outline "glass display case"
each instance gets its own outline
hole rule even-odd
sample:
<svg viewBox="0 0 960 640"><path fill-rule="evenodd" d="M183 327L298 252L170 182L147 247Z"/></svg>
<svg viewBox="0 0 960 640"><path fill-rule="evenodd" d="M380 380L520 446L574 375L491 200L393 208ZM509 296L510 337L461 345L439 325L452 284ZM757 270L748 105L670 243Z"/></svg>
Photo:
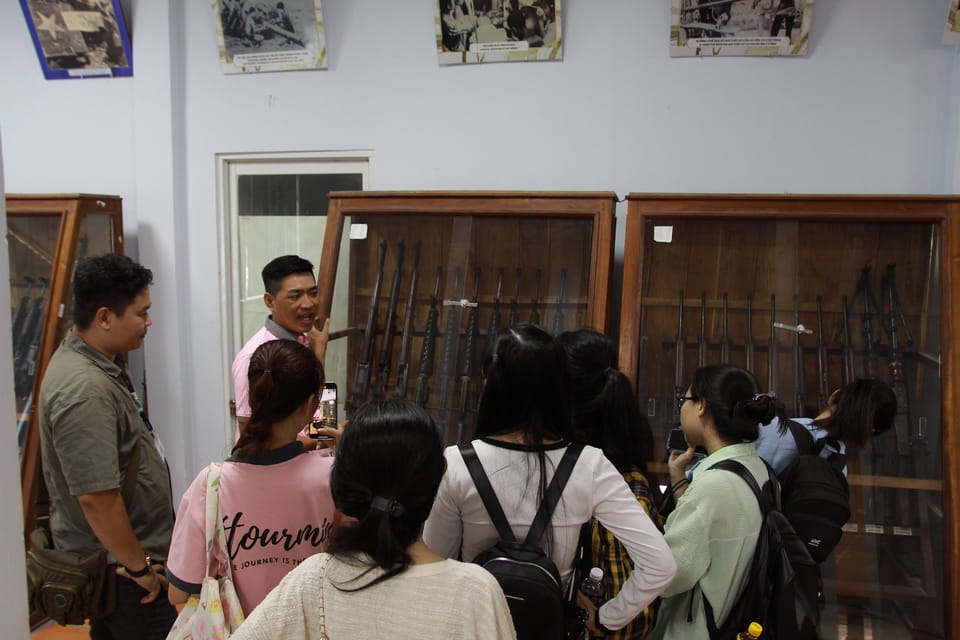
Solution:
<svg viewBox="0 0 960 640"><path fill-rule="evenodd" d="M461 442L473 431L481 383L481 361L492 334L518 322L534 322L552 333L581 326L608 329L615 193L500 192L334 192L331 197L318 280L321 293L320 314L331 318L331 336L327 356L327 379L338 383L341 407L347 416L368 398L403 397L415 399L432 414L447 443Z"/></svg>
<svg viewBox="0 0 960 640"><path fill-rule="evenodd" d="M81 258L113 251L123 252L121 199L115 196L75 194L71 195L29 195L7 194L7 239L9 250L14 378L16 411L14 421L20 453L25 532L33 531L37 497L40 462L39 435L37 427L36 400L45 367L72 321L72 305L70 287L75 261Z"/></svg>
<svg viewBox="0 0 960 640"><path fill-rule="evenodd" d="M956 427L942 417L956 414L958 358L949 337L958 308L954 291L960 254L960 199L921 197L675 195L631 194L628 198L620 337L620 367L635 382L640 402L653 428L659 454L652 467L664 472L666 435L678 422L675 397L684 393L696 367L727 361L753 371L763 390L774 392L790 416L816 418L833 391L857 378L875 378L889 383L898 398L894 427L847 457L852 516L835 551L822 566L825 602L820 629L821 637L949 638L960 632L960 613L946 605L958 597L956 580L960 573L960 543L956 525L958 482Z"/></svg>

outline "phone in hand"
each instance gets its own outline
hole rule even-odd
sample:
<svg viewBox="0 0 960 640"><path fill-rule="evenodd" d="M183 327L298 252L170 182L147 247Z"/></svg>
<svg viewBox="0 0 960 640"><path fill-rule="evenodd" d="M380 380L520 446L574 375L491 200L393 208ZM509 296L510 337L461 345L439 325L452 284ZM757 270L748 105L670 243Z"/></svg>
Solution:
<svg viewBox="0 0 960 640"><path fill-rule="evenodd" d="M668 451L674 451L683 452L687 450L689 446L681 429L679 428L675 428L670 431L668 438L666 447ZM705 457L707 455L707 451L701 446L697 446L695 450L695 456Z"/></svg>
<svg viewBox="0 0 960 640"><path fill-rule="evenodd" d="M322 428L331 428L336 429L338 425L337 408L337 385L332 382L325 382L321 391L319 403L311 424L306 434L311 438L321 440L331 440L332 436L320 434L318 430Z"/></svg>

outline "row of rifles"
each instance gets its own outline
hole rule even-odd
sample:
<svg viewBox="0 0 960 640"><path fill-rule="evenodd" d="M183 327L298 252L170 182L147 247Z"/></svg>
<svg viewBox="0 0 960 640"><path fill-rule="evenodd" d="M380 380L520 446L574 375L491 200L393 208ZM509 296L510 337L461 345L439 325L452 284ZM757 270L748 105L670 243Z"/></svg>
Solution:
<svg viewBox="0 0 960 640"><path fill-rule="evenodd" d="M817 413L826 406L831 389L829 377L828 353L839 351L842 364L842 381L845 386L855 378L855 356L861 355L863 377L877 379L881 377L877 359L884 355L887 360L887 381L895 392L898 405L894 426L898 455L907 456L919 448L926 452L926 419L919 418L916 430L910 428L910 406L904 368L904 353L917 354L895 283L895 264L887 264L881 283L882 293L879 304L870 286L870 265L862 268L852 297L843 296L840 327L838 331L839 348L827 345L824 339L823 296L816 296L816 390ZM777 296L770 294L770 332L767 346L767 390L775 394L780 390L779 375L777 328L793 334L794 397L792 409L794 417L807 415L804 373L804 347L801 336L814 332L802 325L797 295L793 297L793 325L777 322ZM684 293L681 289L679 296L677 331L675 342L674 391L677 396L685 395L684 357L688 342L684 332ZM753 296L748 296L746 307L746 339L743 345L747 369L755 372L757 347L753 335ZM708 339L706 333L706 293L700 297L700 324L697 342L697 367L708 365ZM731 341L728 328L728 295L724 292L722 300L722 331L719 343L719 362L730 362ZM860 348L855 350L850 337L850 318L859 307L863 340ZM675 403L669 428L679 423L679 409ZM880 330L874 327L874 320L879 320Z"/></svg>
<svg viewBox="0 0 960 640"><path fill-rule="evenodd" d="M378 244L377 270L347 406L351 411L369 398L385 398L391 392L393 397L406 398L409 390L413 336L421 334L422 338L414 395L415 402L426 408L431 396L430 382L434 375L436 343L442 336L443 344L439 372L437 422L440 429L445 429L450 415L449 398L457 377L459 381L456 441L461 441L466 431L469 414L469 405L478 341L481 335L479 320L481 270L477 266L473 271L472 300L464 297L465 280L462 268L455 268L452 298L441 299L442 266L436 266L434 285L422 334L414 328L415 305L420 271L421 242L416 242L397 359L392 392L388 391L392 368L398 311L406 246L404 240L397 243L396 262L387 303L386 315L381 328L378 311L388 246L385 239ZM499 268L496 289L485 334L488 345L495 338L503 323L501 303L505 269ZM562 332L566 323L563 307L565 303L566 269L561 269L559 295L556 301L552 327L555 335ZM543 325L541 297L542 268L535 271L535 291L529 303L529 323ZM508 327L522 322L520 292L522 271L518 268L506 323ZM462 316L465 309L467 318L462 347L460 343ZM375 342L379 333L380 350L374 363ZM439 333L442 309L444 314L444 331Z"/></svg>

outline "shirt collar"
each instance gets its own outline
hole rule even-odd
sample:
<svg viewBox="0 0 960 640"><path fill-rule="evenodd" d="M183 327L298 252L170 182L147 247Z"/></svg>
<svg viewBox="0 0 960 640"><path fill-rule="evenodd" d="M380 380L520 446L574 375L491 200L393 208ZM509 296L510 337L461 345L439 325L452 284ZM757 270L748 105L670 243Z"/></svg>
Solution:
<svg viewBox="0 0 960 640"><path fill-rule="evenodd" d="M303 338L303 334L292 332L275 322L270 314L266 319L264 325L269 332L278 338L299 341Z"/></svg>
<svg viewBox="0 0 960 640"><path fill-rule="evenodd" d="M752 455L756 456L756 450L753 442L745 442L722 447L705 458L693 469L693 474L694 478L704 471L708 470L715 464L723 460L748 456Z"/></svg>
<svg viewBox="0 0 960 640"><path fill-rule="evenodd" d="M86 342L71 329L64 339L63 344L68 348L86 357L92 361L109 375L113 377L119 377L123 371L123 362L121 354L117 356L113 361L109 359Z"/></svg>
<svg viewBox="0 0 960 640"><path fill-rule="evenodd" d="M256 451L239 459L235 454L230 456L226 461L233 462L239 462L257 465L273 465L285 462L307 452L299 441L295 441L274 449Z"/></svg>

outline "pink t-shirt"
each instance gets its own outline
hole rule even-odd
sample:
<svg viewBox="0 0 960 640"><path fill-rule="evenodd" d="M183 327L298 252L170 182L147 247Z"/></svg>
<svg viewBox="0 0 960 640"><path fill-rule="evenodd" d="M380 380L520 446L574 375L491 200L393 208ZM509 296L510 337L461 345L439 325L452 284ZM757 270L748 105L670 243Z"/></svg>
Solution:
<svg viewBox="0 0 960 640"><path fill-rule="evenodd" d="M244 613L248 614L286 574L306 558L325 549L335 526L339 521L332 499L329 480L334 458L305 450L298 441L277 449L257 453L245 462L225 461L222 466L219 494L221 511L234 581ZM198 593L205 574L205 517L207 470L203 469L194 480L181 500L173 533L167 565L170 582L187 593ZM217 548L218 557L223 558L222 550Z"/></svg>
<svg viewBox="0 0 960 640"><path fill-rule="evenodd" d="M253 335L244 345L238 353L231 366L231 371L234 387L236 417L244 419L250 419L251 411L249 404L249 391L248 370L251 357L258 347L267 342L279 339L291 339L309 347L310 343L309 338L302 334L296 334L285 329L268 317L264 326Z"/></svg>

